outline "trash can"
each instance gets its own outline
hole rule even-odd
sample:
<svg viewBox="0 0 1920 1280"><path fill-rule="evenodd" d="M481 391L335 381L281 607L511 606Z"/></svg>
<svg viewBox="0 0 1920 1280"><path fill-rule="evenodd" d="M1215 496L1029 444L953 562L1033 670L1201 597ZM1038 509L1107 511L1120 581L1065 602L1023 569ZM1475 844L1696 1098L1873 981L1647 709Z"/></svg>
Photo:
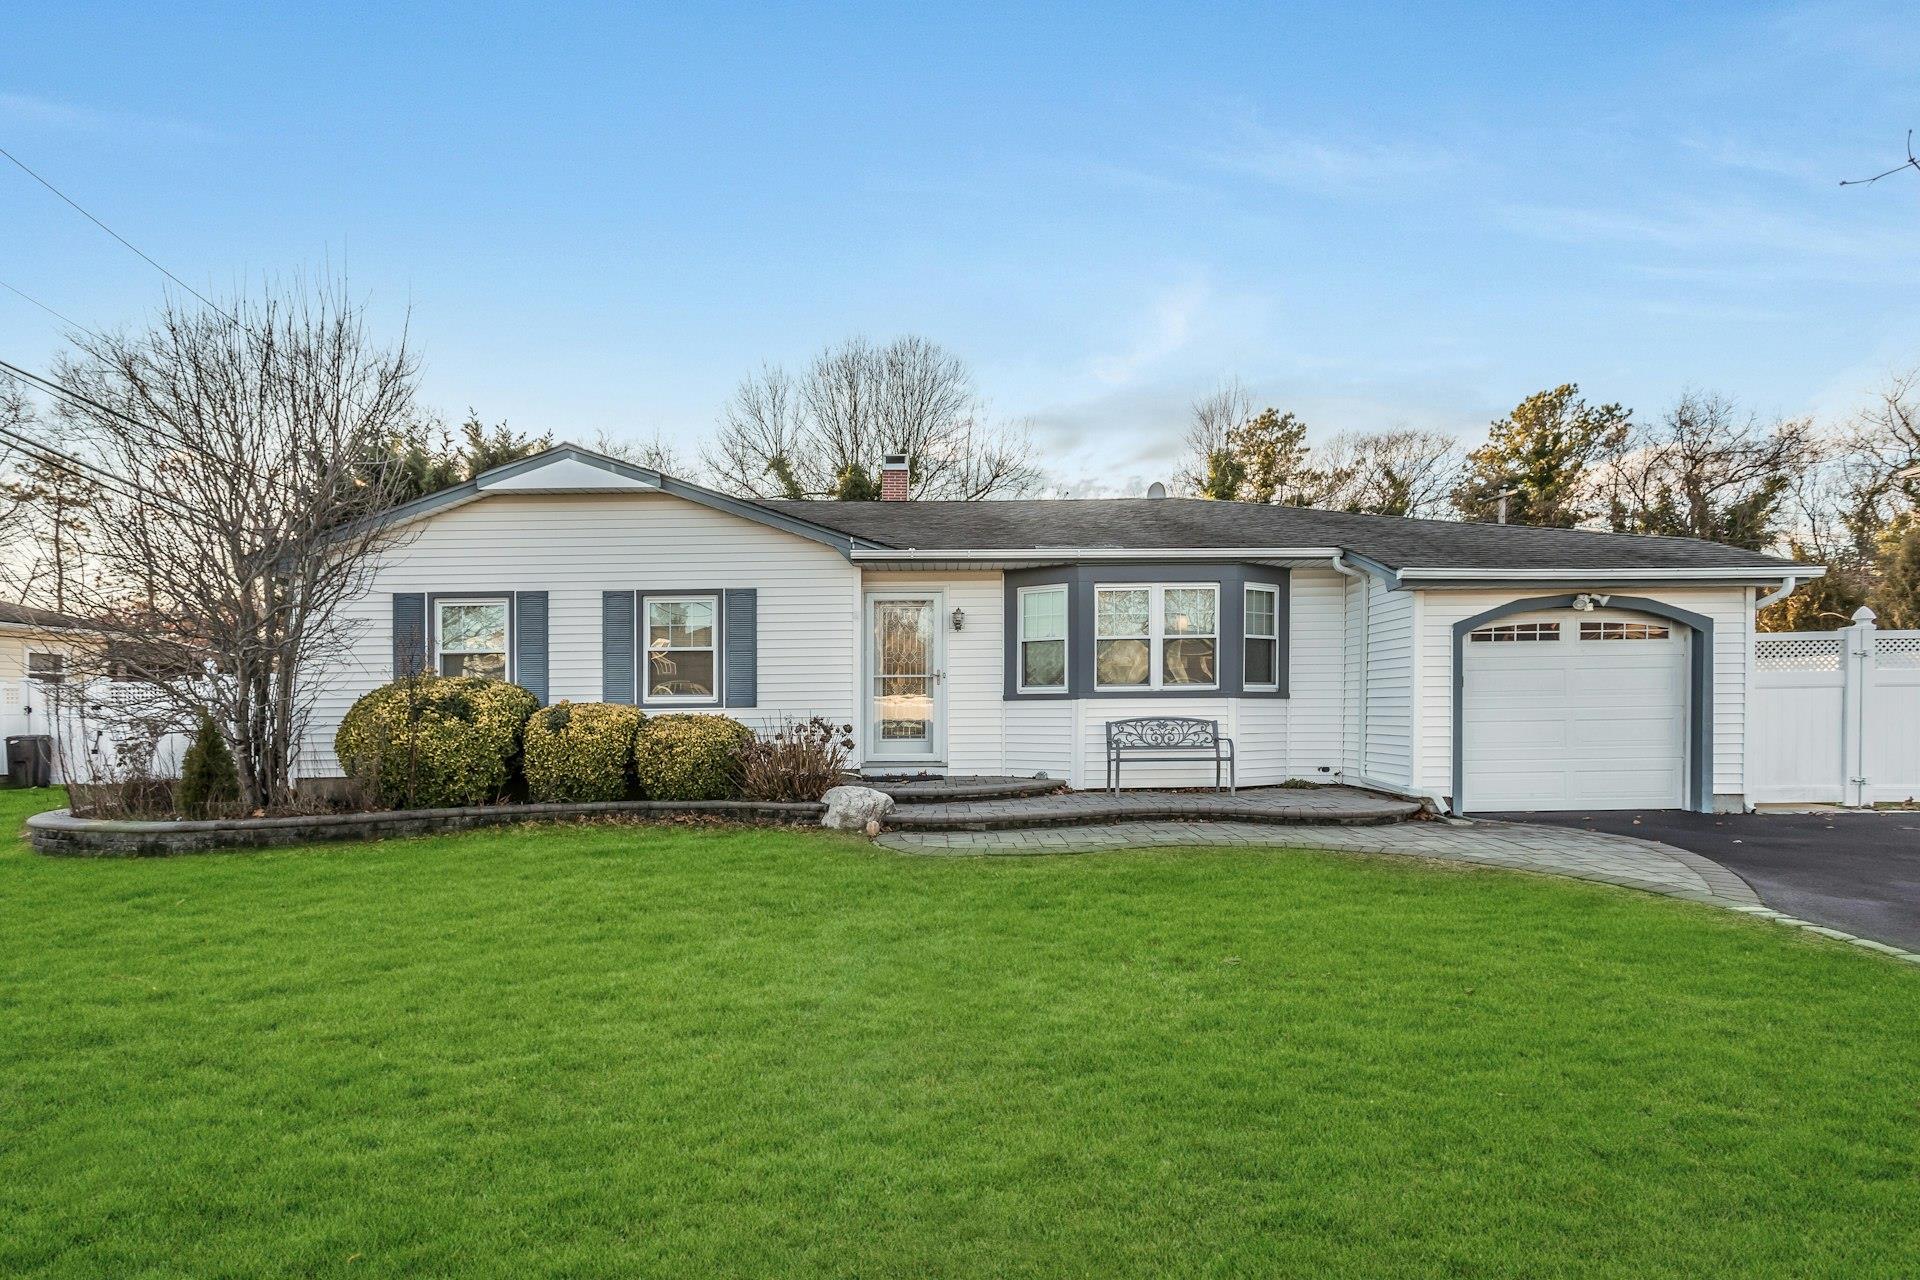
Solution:
<svg viewBox="0 0 1920 1280"><path fill-rule="evenodd" d="M8 778L10 785L17 787L43 787L51 785L52 765L51 737L47 735L10 736L5 740Z"/></svg>

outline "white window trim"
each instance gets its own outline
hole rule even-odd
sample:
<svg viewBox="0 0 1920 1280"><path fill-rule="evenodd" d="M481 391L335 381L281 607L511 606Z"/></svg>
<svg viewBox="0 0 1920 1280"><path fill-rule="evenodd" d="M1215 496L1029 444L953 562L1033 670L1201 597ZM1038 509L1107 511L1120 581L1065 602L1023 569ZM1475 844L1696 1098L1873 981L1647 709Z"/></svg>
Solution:
<svg viewBox="0 0 1920 1280"><path fill-rule="evenodd" d="M1201 693L1219 690L1220 646L1220 584L1216 582L1173 582L1160 583L1096 583L1094 589L1094 668L1096 692L1150 692ZM1098 683L1098 646L1101 640L1129 640L1142 638L1135 636L1102 636L1099 632L1099 593L1103 591L1130 591L1147 590L1149 598L1149 682L1136 685L1104 685ZM1163 642L1168 639L1211 639L1215 645L1216 679L1210 684L1165 684ZM1164 624L1164 594L1167 589L1210 591L1214 597L1214 629L1208 633L1192 633L1167 637Z"/></svg>
<svg viewBox="0 0 1920 1280"><path fill-rule="evenodd" d="M514 612L511 597L499 595L482 595L478 596L440 596L433 599L433 627L434 649L432 672L437 676L443 673L442 660L449 652L463 654L495 652L491 650L447 650L444 645L444 628L442 624L442 610L448 606L497 605L504 609L506 621L503 633L503 681L510 682L514 679L513 646Z"/></svg>
<svg viewBox="0 0 1920 1280"><path fill-rule="evenodd" d="M1242 689L1258 692L1277 692L1279 687L1279 661L1281 649L1279 642L1279 587L1264 583L1247 583L1243 589L1243 624ZM1274 657L1274 679L1266 682L1254 682L1246 679L1246 657L1245 642L1249 640L1263 640L1272 642ZM1251 630L1252 611L1247 604L1253 593L1263 593L1270 596L1273 602L1271 612L1273 630L1269 633L1256 633Z"/></svg>
<svg viewBox="0 0 1920 1280"><path fill-rule="evenodd" d="M640 659L641 705L678 705L720 706L722 677L721 638L722 619L720 595L696 592L676 594L647 594L640 600ZM707 646L680 646L664 652L691 653L708 652L712 654L712 693L705 695L656 695L651 692L651 660L652 656L650 610L655 603L664 604L705 603L712 609L712 643Z"/></svg>
<svg viewBox="0 0 1920 1280"><path fill-rule="evenodd" d="M1066 584L1053 584L1018 588L1016 595L1016 647L1015 654L1017 687L1020 693L1041 693L1064 694L1071 690L1071 595ZM1025 600L1028 594L1056 593L1062 597L1064 623L1059 641L1063 646L1063 663L1060 683L1052 686L1036 686L1025 684L1024 646L1028 641L1025 631ZM1048 640L1040 640L1035 643L1052 642Z"/></svg>

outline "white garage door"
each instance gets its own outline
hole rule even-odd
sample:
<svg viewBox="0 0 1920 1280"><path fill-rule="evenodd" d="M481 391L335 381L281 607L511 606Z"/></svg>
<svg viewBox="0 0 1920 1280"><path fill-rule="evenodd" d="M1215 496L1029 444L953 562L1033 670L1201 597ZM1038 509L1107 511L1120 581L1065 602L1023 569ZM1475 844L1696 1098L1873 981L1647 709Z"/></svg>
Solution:
<svg viewBox="0 0 1920 1280"><path fill-rule="evenodd" d="M1688 629L1651 617L1600 610L1516 616L1474 631L1464 641L1464 789L1467 808L1474 811L1580 809L1677 808L1685 804L1688 706Z"/></svg>

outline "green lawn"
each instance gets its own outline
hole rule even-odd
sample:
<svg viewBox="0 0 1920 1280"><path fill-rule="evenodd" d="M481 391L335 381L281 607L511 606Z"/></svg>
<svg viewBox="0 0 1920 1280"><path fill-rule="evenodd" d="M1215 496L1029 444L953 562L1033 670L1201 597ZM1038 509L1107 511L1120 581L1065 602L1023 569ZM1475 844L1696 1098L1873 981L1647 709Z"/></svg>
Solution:
<svg viewBox="0 0 1920 1280"><path fill-rule="evenodd" d="M133 861L45 860L12 845L0 854L0 1274L104 1277L770 1275L1911 1276L1920 1270L1920 969L1724 912L1592 886L1499 873L1310 854L1182 851L1003 860L912 860L821 834L601 827L525 829L304 851ZM4 832L51 793L0 793Z"/></svg>

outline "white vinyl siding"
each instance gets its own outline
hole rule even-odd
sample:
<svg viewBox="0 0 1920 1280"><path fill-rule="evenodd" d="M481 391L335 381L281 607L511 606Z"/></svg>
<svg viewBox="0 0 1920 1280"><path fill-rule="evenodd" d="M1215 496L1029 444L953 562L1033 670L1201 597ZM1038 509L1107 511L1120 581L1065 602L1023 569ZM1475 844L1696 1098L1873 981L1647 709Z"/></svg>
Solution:
<svg viewBox="0 0 1920 1280"><path fill-rule="evenodd" d="M1414 625L1415 595L1410 591L1390 591L1379 579L1367 578L1369 620L1367 653L1365 754L1360 767L1365 778L1403 788L1413 784L1414 654Z"/></svg>
<svg viewBox="0 0 1920 1280"><path fill-rule="evenodd" d="M307 777L339 773L330 745L340 718L357 697L392 678L391 596L399 591L484 596L517 590L549 592L549 700L600 701L602 591L701 592L726 587L754 587L758 593L758 706L722 711L754 725L817 713L841 723L859 723L853 696L859 652L859 571L826 546L666 494L494 495L414 523L372 576L369 593L346 608L350 651L323 676L300 770Z"/></svg>
<svg viewBox="0 0 1920 1280"><path fill-rule="evenodd" d="M1286 710L1285 760L1287 776L1333 782L1342 762L1346 655L1348 651L1345 613L1346 579L1328 568L1299 568L1289 574L1290 592L1287 653L1289 667L1288 698L1264 700Z"/></svg>
<svg viewBox="0 0 1920 1280"><path fill-rule="evenodd" d="M1031 769L1012 769L1005 763L1002 671L1004 659L1004 582L999 571L904 573L869 571L863 575L863 591L936 591L943 594L944 611L937 622L944 631L946 746L944 773L990 775L1048 770L1044 764ZM964 616L963 630L952 631L951 616L958 609Z"/></svg>

